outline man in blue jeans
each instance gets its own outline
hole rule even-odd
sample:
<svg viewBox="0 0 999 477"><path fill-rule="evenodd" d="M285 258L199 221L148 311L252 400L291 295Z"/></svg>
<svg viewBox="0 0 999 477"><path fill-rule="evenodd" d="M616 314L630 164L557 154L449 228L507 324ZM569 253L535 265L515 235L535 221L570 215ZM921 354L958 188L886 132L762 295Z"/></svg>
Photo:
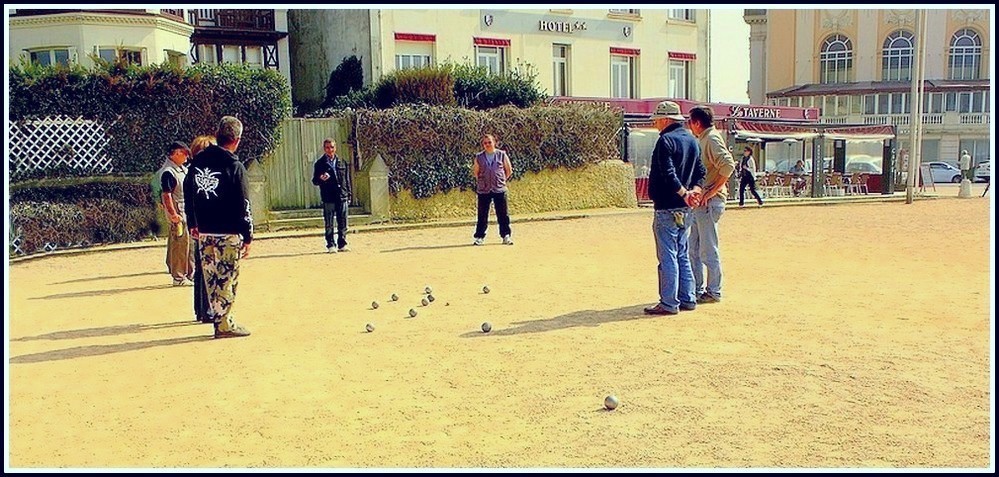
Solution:
<svg viewBox="0 0 999 477"><path fill-rule="evenodd" d="M326 138L323 145L324 153L314 164L313 184L319 186L324 209L325 237L328 254L349 251L346 240L348 207L351 196L351 188L350 177L346 162L336 156L336 141L332 138Z"/></svg>
<svg viewBox="0 0 999 477"><path fill-rule="evenodd" d="M699 204L692 211L692 225L689 252L697 294L697 303L703 304L720 302L722 295L722 269L719 249L718 222L724 212L727 195L727 184L729 177L735 170L735 162L725 142L723 135L713 127L713 111L708 106L698 106L690 110L688 123L691 130L698 139L701 155L701 161L706 169L704 181L704 191ZM707 280L703 273L707 268Z"/></svg>
<svg viewBox="0 0 999 477"><path fill-rule="evenodd" d="M699 158L699 147L697 141L683 125L684 118L677 103L670 101L665 101L658 104L651 117L654 125L660 132L651 159L648 192L655 209L653 227L658 261L659 299L658 304L644 309L645 314L658 315L675 315L681 310L693 310L697 306L691 264L688 257L689 219L691 207L699 202L700 186L705 175L705 168Z"/></svg>

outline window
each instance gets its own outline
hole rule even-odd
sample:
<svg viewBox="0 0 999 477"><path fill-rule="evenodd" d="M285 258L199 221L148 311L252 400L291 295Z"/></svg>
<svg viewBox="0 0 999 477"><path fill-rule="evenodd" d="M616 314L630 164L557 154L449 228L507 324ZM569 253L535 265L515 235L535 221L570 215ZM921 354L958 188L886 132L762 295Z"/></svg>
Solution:
<svg viewBox="0 0 999 477"><path fill-rule="evenodd" d="M555 96L569 96L569 74L570 70L569 65L570 47L566 45L553 44L553 83L552 94Z"/></svg>
<svg viewBox="0 0 999 477"><path fill-rule="evenodd" d="M689 89L690 81L690 70L689 66L690 62L686 61L669 60L669 98L690 99L690 93Z"/></svg>
<svg viewBox="0 0 999 477"><path fill-rule="evenodd" d="M242 61L242 56L240 47L236 45L222 45L222 63L231 63L240 64Z"/></svg>
<svg viewBox="0 0 999 477"><path fill-rule="evenodd" d="M851 114L855 115L859 115L863 113L864 103L864 96L852 96L851 101Z"/></svg>
<svg viewBox="0 0 999 477"><path fill-rule="evenodd" d="M850 81L852 69L852 44L848 38L839 34L835 34L826 39L822 47L820 55L821 74L820 83L841 83Z"/></svg>
<svg viewBox="0 0 999 477"><path fill-rule="evenodd" d="M105 61L112 63L120 56L127 64L141 66L142 64L142 54L141 50L134 48L100 48L98 52L98 56Z"/></svg>
<svg viewBox="0 0 999 477"><path fill-rule="evenodd" d="M165 54L170 65L177 68L183 68L186 64L186 55L180 52L169 50L164 50L164 54Z"/></svg>
<svg viewBox="0 0 999 477"><path fill-rule="evenodd" d="M923 113L943 113L943 93L927 93L923 95Z"/></svg>
<svg viewBox="0 0 999 477"><path fill-rule="evenodd" d="M486 66L491 74L498 74L506 71L505 50L507 48L490 46L476 46L476 66Z"/></svg>
<svg viewBox="0 0 999 477"><path fill-rule="evenodd" d="M243 63L252 68L259 69L263 69L263 54L262 47L258 46L244 46L244 58Z"/></svg>
<svg viewBox="0 0 999 477"><path fill-rule="evenodd" d="M913 36L909 32L902 30L898 30L888 36L885 40L883 45L882 76L882 81L911 81L911 74L913 55Z"/></svg>
<svg viewBox="0 0 999 477"><path fill-rule="evenodd" d="M397 70L426 67L431 65L431 56L423 54L400 54L395 56L395 66Z"/></svg>
<svg viewBox="0 0 999 477"><path fill-rule="evenodd" d="M921 162L925 163L939 160L940 139L927 139L923 138L921 142L920 153Z"/></svg>
<svg viewBox="0 0 999 477"><path fill-rule="evenodd" d="M50 49L29 51L29 58L31 62L44 66L56 64L69 65L69 50L61 48L59 49Z"/></svg>
<svg viewBox="0 0 999 477"><path fill-rule="evenodd" d="M982 47L982 43L978 34L973 30L965 28L955 33L950 44L949 59L949 78L965 80L980 78L979 72L980 68Z"/></svg>
<svg viewBox="0 0 999 477"><path fill-rule="evenodd" d="M694 14L692 9L668 9L668 19L678 20L693 21L694 19Z"/></svg>
<svg viewBox="0 0 999 477"><path fill-rule="evenodd" d="M637 77L637 56L611 55L611 97L616 98L629 98L634 99L638 97L636 81Z"/></svg>
<svg viewBox="0 0 999 477"><path fill-rule="evenodd" d="M197 58L198 62L202 62L208 64L218 64L218 59L216 45L212 44L199 44L197 47Z"/></svg>
<svg viewBox="0 0 999 477"><path fill-rule="evenodd" d="M973 167L983 162L990 161L990 139L961 139L959 142L958 154L963 150L967 150L972 157Z"/></svg>
<svg viewBox="0 0 999 477"><path fill-rule="evenodd" d="M864 95L864 114L867 114L871 115L876 114L877 108L877 95L872 94Z"/></svg>
<svg viewBox="0 0 999 477"><path fill-rule="evenodd" d="M610 14L627 15L639 15L640 10L636 9L609 9Z"/></svg>

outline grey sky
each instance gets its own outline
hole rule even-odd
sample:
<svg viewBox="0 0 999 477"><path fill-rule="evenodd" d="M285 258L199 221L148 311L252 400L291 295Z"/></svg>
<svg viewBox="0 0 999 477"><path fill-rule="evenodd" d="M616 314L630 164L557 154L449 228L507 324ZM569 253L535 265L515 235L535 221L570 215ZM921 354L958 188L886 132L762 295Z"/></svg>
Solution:
<svg viewBox="0 0 999 477"><path fill-rule="evenodd" d="M723 102L745 104L749 102L747 91L750 69L749 46L749 25L742 19L743 9L712 9L710 48L711 57L710 100L714 102Z"/></svg>

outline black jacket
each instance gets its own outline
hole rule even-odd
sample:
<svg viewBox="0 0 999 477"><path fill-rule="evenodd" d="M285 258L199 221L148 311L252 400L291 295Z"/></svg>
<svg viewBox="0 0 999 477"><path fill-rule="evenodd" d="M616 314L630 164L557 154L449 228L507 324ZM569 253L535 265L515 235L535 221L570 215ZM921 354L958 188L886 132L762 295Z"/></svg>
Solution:
<svg viewBox="0 0 999 477"><path fill-rule="evenodd" d="M313 184L319 186L320 190L321 198L324 203L336 203L349 200L351 196L351 184L346 162L334 155L332 162L325 154L314 163L314 173L312 179ZM327 173L331 176L325 181L321 180L320 177L323 173Z"/></svg>
<svg viewBox="0 0 999 477"><path fill-rule="evenodd" d="M683 198L677 193L683 185L687 190L696 186L703 186L703 180L706 174L706 168L700 158L700 149L696 138L677 122L667 127L661 132L652 154L648 190L649 196L653 201L655 210L666 210L687 207Z"/></svg>
<svg viewBox="0 0 999 477"><path fill-rule="evenodd" d="M191 161L184 183L184 190L188 227L198 227L199 233L240 234L245 244L252 242L253 228L248 182L245 168L236 155L216 145L212 145L201 152Z"/></svg>

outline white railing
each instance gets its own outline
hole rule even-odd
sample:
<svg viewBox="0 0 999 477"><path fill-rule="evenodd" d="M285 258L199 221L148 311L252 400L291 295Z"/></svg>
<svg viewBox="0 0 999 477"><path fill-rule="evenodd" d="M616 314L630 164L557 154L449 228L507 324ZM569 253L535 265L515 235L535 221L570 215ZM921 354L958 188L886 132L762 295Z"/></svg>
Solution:
<svg viewBox="0 0 999 477"><path fill-rule="evenodd" d="M922 120L924 124L943 124L944 115L941 113L933 113L931 114L924 114Z"/></svg>
<svg viewBox="0 0 999 477"><path fill-rule="evenodd" d="M973 113L975 114L961 114L959 120L960 124L990 124L990 114Z"/></svg>
<svg viewBox="0 0 999 477"><path fill-rule="evenodd" d="M10 145L9 160L11 175L15 177L32 172L55 168L65 168L82 170L94 173L112 173L112 164L106 153L108 138L106 131L109 126L97 121L56 115L33 120L13 121L9 122Z"/></svg>

